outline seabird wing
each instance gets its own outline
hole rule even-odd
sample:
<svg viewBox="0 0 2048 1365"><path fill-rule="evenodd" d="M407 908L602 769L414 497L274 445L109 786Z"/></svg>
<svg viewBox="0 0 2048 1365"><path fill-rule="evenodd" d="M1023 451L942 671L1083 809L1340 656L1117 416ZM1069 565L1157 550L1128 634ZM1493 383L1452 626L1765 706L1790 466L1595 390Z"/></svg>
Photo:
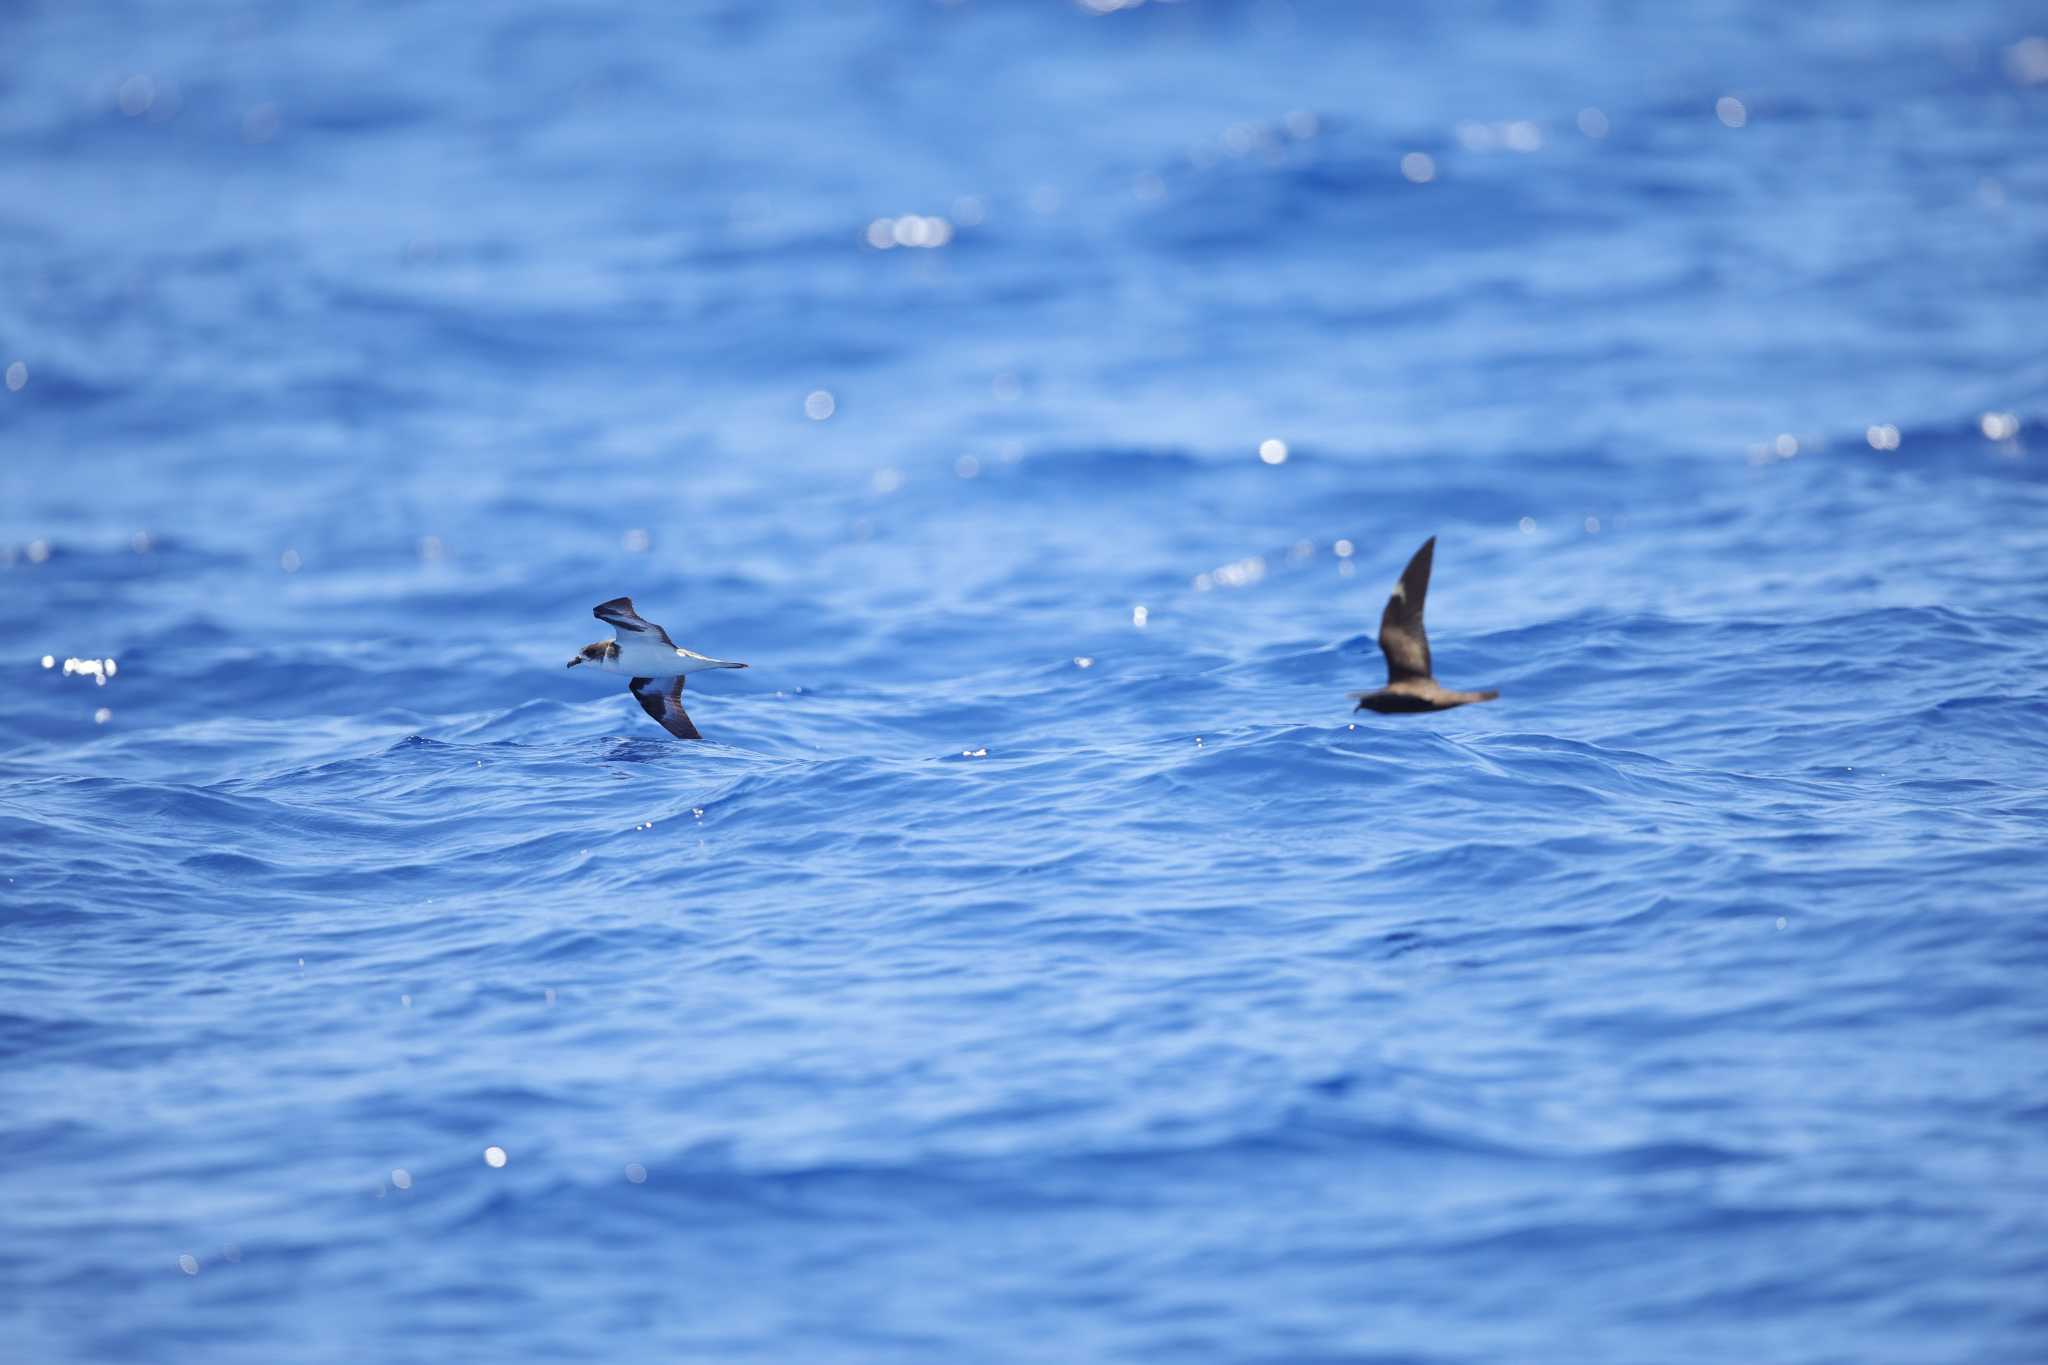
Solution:
<svg viewBox="0 0 2048 1365"><path fill-rule="evenodd" d="M592 612L596 618L614 627L617 638L622 642L635 637L642 637L671 648L675 647L664 628L641 617L636 611L630 598L621 596L598 605Z"/></svg>
<svg viewBox="0 0 2048 1365"><path fill-rule="evenodd" d="M1389 685L1412 679L1432 678L1432 663L1424 625L1424 607L1433 561L1434 535L1416 551L1404 570L1383 611L1378 640L1388 664Z"/></svg>
<svg viewBox="0 0 2048 1365"><path fill-rule="evenodd" d="M681 697L685 679L680 675L667 678L634 677L629 683L632 694L648 714L672 735L685 740L698 740L702 738L682 706Z"/></svg>

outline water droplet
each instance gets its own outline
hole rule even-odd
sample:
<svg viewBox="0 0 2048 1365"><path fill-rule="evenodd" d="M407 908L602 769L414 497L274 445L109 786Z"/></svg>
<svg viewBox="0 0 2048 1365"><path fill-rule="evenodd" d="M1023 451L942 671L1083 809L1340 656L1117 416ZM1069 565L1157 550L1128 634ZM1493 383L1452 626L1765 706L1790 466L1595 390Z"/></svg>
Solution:
<svg viewBox="0 0 2048 1365"><path fill-rule="evenodd" d="M244 142L254 146L269 142L277 136L281 123L279 111L274 104L262 103L251 108L244 118L242 133Z"/></svg>
<svg viewBox="0 0 2048 1365"><path fill-rule="evenodd" d="M117 103L122 113L131 118L140 117L148 112L156 97L155 83L148 75L134 74L123 81L117 92Z"/></svg>
<svg viewBox="0 0 2048 1365"><path fill-rule="evenodd" d="M2048 37L2028 36L2011 45L2004 54L2007 71L2015 83L2026 85L2048 84Z"/></svg>

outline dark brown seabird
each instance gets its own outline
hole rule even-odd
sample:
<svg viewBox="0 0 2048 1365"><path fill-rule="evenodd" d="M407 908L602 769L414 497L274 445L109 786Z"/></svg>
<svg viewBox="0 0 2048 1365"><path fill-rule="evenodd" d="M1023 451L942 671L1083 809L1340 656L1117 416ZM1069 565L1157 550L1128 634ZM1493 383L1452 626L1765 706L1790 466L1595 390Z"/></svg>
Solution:
<svg viewBox="0 0 2048 1365"><path fill-rule="evenodd" d="M686 674L693 671L748 667L743 663L714 659L676 646L663 627L638 616L629 597L619 597L596 606L592 614L615 628L615 639L588 644L567 662L570 668L586 663L606 672L630 675L629 688L646 713L677 738L694 741L702 738L680 703Z"/></svg>
<svg viewBox="0 0 2048 1365"><path fill-rule="evenodd" d="M1498 698L1498 690L1458 691L1445 688L1432 677L1431 657L1424 627L1424 606L1432 567L1435 539L1433 535L1416 551L1403 572L1383 611L1378 640L1388 664L1388 685L1370 693L1352 693L1358 708L1391 714L1441 711L1470 703L1489 701Z"/></svg>

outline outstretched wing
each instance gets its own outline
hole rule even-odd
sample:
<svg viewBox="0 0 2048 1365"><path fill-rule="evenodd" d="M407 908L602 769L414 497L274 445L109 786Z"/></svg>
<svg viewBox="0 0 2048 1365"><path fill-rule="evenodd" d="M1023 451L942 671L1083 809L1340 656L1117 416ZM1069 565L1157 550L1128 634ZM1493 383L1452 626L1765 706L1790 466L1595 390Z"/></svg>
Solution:
<svg viewBox="0 0 2048 1365"><path fill-rule="evenodd" d="M1413 679L1432 678L1432 663L1424 625L1424 607L1433 561L1434 535L1416 551L1404 570L1383 611L1378 640L1387 660L1390 685Z"/></svg>
<svg viewBox="0 0 2048 1365"><path fill-rule="evenodd" d="M660 679L637 677L630 679L629 685L632 693L646 712L672 735L685 740L698 740L702 738L683 708L680 698L685 684L683 676L677 675L669 678Z"/></svg>
<svg viewBox="0 0 2048 1365"><path fill-rule="evenodd" d="M593 616L614 627L618 639L622 641L635 637L642 637L670 648L675 648L664 628L639 616L630 598L622 596L600 604L593 609Z"/></svg>

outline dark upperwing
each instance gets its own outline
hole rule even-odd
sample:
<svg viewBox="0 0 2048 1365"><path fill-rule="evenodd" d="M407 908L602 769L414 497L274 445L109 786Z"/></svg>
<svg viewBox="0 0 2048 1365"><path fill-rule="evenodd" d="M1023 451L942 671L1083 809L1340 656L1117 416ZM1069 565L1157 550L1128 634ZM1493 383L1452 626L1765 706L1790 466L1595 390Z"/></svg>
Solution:
<svg viewBox="0 0 2048 1365"><path fill-rule="evenodd" d="M1424 625L1424 607L1433 561L1434 535L1413 554L1385 607L1379 629L1378 642L1387 660L1389 685L1432 678L1432 662Z"/></svg>
<svg viewBox="0 0 2048 1365"><path fill-rule="evenodd" d="M629 680L630 690L645 711L672 735L685 740L702 740L680 702L685 680L681 674L672 677L658 680L647 677L636 677Z"/></svg>
<svg viewBox="0 0 2048 1365"><path fill-rule="evenodd" d="M600 604L593 609L593 615L598 619L615 627L618 631L633 634L645 634L664 645L674 647L663 627L644 619L636 612L630 597L622 596Z"/></svg>

